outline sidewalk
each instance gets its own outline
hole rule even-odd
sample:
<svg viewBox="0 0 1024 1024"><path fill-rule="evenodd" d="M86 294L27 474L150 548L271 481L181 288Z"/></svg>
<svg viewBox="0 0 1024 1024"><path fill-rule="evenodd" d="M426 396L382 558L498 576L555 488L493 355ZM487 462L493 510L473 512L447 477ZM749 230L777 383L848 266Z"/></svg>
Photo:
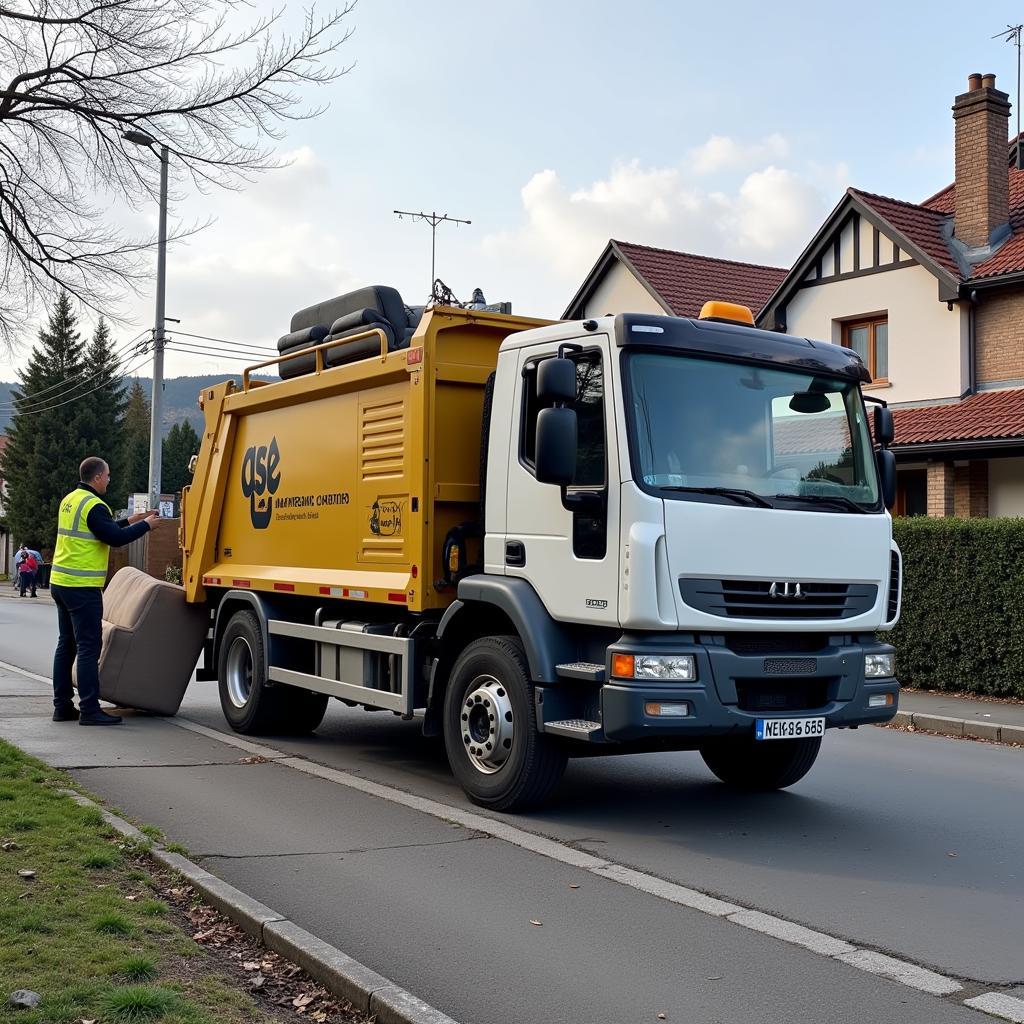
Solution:
<svg viewBox="0 0 1024 1024"><path fill-rule="evenodd" d="M947 735L981 739L1003 743L1024 744L1024 703L985 700L904 689L900 694L898 711L893 724Z"/></svg>
<svg viewBox="0 0 1024 1024"><path fill-rule="evenodd" d="M13 586L9 580L0 582L0 599L20 599L20 588ZM52 603L52 599L49 588L38 587L36 592L38 601L44 601ZM31 601L30 597L26 595L24 600Z"/></svg>

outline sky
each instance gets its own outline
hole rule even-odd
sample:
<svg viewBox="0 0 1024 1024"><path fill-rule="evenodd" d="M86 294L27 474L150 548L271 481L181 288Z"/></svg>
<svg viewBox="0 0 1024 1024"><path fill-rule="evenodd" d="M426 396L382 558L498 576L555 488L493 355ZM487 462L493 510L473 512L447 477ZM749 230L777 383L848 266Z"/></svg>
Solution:
<svg viewBox="0 0 1024 1024"><path fill-rule="evenodd" d="M464 300L479 286L489 301L511 300L515 313L558 317L610 239L788 267L849 186L919 202L953 180L951 104L972 71L997 74L997 85L1016 99L1016 49L991 36L1022 17L1024 4L992 0L972 7L950 2L805 3L536 0L496 3L462 0L360 0L346 22L353 32L336 57L352 71L308 96L329 108L315 120L291 124L278 148L291 162L240 191L203 194L180 188L171 224L213 223L168 252L167 315L181 319L180 331L267 346L285 332L294 310L367 284L392 284L410 304L425 302L430 288L430 228L392 214L394 209L427 210L471 220L468 226L441 225L437 233L437 274ZM246 363L172 351L165 362L167 375L236 372ZM126 341L153 323L152 288L125 301L115 338ZM134 231L156 231L156 210L109 210L111 219ZM0 380L12 380L28 346L0 361ZM274 5L255 0L247 19ZM293 2L286 16L293 27L302 10Z"/></svg>

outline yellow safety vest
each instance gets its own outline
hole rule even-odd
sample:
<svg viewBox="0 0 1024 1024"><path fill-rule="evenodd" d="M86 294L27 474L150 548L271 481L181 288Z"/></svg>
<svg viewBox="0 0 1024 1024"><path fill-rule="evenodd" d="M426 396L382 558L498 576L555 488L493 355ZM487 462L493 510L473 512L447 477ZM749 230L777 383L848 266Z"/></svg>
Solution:
<svg viewBox="0 0 1024 1024"><path fill-rule="evenodd" d="M79 487L63 498L59 508L57 539L50 577L50 583L70 587L104 587L107 574L109 546L96 538L88 529L87 518L91 509L97 505L105 505L102 499L86 489Z"/></svg>

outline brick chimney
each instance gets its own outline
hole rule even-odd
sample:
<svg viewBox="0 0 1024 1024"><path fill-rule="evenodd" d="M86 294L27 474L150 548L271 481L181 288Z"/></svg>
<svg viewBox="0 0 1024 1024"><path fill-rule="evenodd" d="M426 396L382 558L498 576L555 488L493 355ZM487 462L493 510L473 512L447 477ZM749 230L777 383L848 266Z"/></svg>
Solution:
<svg viewBox="0 0 1024 1024"><path fill-rule="evenodd" d="M955 190L954 235L970 249L988 246L993 240L994 233L1009 222L1008 169L1008 127L1010 108L1009 95L995 88L995 75L971 74L968 80L968 91L956 97L952 110L955 123Z"/></svg>

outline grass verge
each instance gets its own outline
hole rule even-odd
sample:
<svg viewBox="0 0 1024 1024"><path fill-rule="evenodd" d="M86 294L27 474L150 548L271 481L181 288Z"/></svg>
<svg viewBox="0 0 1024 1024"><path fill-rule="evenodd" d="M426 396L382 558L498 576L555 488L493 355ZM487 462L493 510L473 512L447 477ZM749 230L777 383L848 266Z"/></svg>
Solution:
<svg viewBox="0 0 1024 1024"><path fill-rule="evenodd" d="M205 949L191 923L200 906L187 892L175 887L174 878L148 857L148 849L128 842L105 823L97 809L80 806L61 792L72 780L0 740L0 1022L17 1020L21 1024L67 1024L84 1020L115 1024L138 1021L178 1024L256 1024L300 1020L355 1021L353 1014L304 1013L311 1000L293 1002L294 992L275 1002L254 993L241 964L259 953ZM21 1011L4 1005L10 992L25 988L43 996L39 1008ZM173 910L157 895L184 893L193 905ZM204 905L203 914L216 916Z"/></svg>

